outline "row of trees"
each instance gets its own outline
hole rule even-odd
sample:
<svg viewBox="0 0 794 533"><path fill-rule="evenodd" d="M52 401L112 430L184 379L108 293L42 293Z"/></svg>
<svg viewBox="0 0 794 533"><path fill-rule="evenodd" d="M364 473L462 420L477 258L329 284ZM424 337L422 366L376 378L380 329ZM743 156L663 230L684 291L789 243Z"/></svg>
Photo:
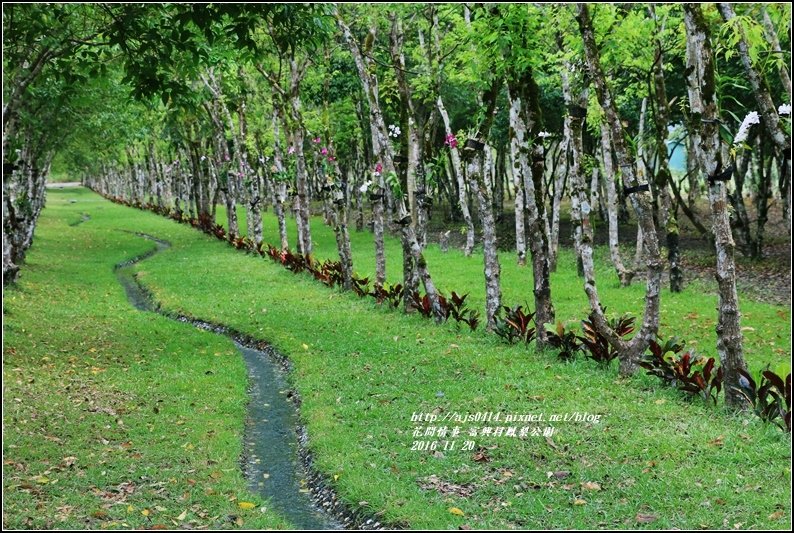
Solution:
<svg viewBox="0 0 794 533"><path fill-rule="evenodd" d="M672 291L682 289L677 247L681 212L704 234L712 224L720 289L719 352L726 374L728 403L739 403L731 388L743 366L731 223L738 228L743 251L760 257L770 204L779 201L790 232L790 104L789 58L785 53L788 6L728 5L413 5L366 6L220 5L90 5L61 7L89 26L78 32L66 18L61 60L45 57L36 73L36 52L24 48L54 8L15 6L3 20L16 55L3 62L12 74L4 88L11 127L4 107L4 151L11 173L4 172L4 228L10 244L8 260L4 243L4 279L10 279L27 247L43 198L43 175L56 152L97 191L197 219L208 228L214 224L217 204L225 206L229 239L240 238L237 205L245 207L248 238L262 244L262 211L272 206L279 222L281 247L312 254L312 209L321 210L326 223L334 227L347 287L353 271L348 223L361 230L369 212L376 250L376 284L386 283L384 234L389 230L401 236L405 295L422 285L440 321L437 289L423 255L430 217L443 214L462 223L466 255L472 254L480 224L488 328L493 328L501 302L497 224L507 197L513 198L518 262L532 261L532 288L539 325L555 320L549 275L556 267L562 209L569 198L575 242L596 327L620 353L622 374L630 374L658 328L664 262L659 235L666 245ZM609 225L609 251L619 283L627 285L644 271L646 302L641 330L628 342L610 329L599 299L593 263L593 223L597 214ZM688 146L688 173L675 176L669 167L668 141L676 123L680 141ZM618 222L630 212L637 222L637 246L633 261L619 245ZM44 132L56 138L41 155L5 149ZM71 128L68 137L45 118L48 104ZM44 101L38 90L50 83L58 85L63 102ZM291 210L299 227L294 242L286 232L286 218ZM34 205L20 232L20 204ZM697 208L703 192L707 192L710 217ZM14 33L23 21L31 31ZM751 211L744 196L752 191Z"/></svg>

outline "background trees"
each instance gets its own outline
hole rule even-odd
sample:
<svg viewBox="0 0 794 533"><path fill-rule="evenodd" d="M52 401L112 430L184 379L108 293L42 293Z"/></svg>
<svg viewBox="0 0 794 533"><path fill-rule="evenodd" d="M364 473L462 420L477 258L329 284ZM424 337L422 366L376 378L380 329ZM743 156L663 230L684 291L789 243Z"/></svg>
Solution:
<svg viewBox="0 0 794 533"><path fill-rule="evenodd" d="M14 279L44 200L44 181L53 160L103 193L194 217L207 229L223 214L229 240L249 239L262 247L261 212L272 205L279 221L282 249L290 245L308 256L312 252L311 217L319 213L336 229L339 254L349 281L354 269L347 230L352 215L358 230L371 220L378 256L375 283L386 284L384 234L389 230L402 236L404 307L412 308L411 294L423 285L438 314L437 293L422 251L439 227L457 234L465 254L482 245L487 324L493 328L501 305L499 252L515 244L518 263L531 263L526 290L534 296L538 325L555 321L549 273L555 268L561 220L573 220L579 231L577 246L597 326L624 355L624 373L634 371L637 355L656 332L664 266L660 242L667 244L671 290L683 288L677 247L684 216L700 233L710 233L704 207L711 185L701 172L703 158L690 157L689 169L670 163L671 142L699 151L698 139L712 138L729 181L719 181L732 208L720 216L741 252L758 259L764 255L764 233L770 214L779 204L783 219L790 222L790 100L788 24L791 8L781 5L703 6L702 21L711 36L714 59L713 124L693 105L691 47L685 27L688 7L636 5L561 6L452 4L375 6L266 4L159 5L98 4L92 5L13 5L4 8L4 280ZM640 331L629 343L611 334L595 290L590 229L602 221L609 229L609 250L619 284L644 276L647 285L646 316ZM741 123L754 110L762 123L736 142ZM289 211L297 222L297 234L287 235ZM643 268L630 264L629 239Z"/></svg>

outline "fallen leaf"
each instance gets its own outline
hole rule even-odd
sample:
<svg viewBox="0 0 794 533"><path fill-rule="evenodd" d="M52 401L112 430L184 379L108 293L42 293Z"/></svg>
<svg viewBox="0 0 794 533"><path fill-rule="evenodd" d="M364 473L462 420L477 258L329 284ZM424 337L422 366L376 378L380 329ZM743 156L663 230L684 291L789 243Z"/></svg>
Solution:
<svg viewBox="0 0 794 533"><path fill-rule="evenodd" d="M448 509L449 513L459 516L464 516L465 514L462 510L456 507L452 507Z"/></svg>
<svg viewBox="0 0 794 533"><path fill-rule="evenodd" d="M476 462L489 462L490 460L489 456L485 453L481 451L478 451L472 455L472 460Z"/></svg>
<svg viewBox="0 0 794 533"><path fill-rule="evenodd" d="M309 348L309 346L307 344L303 343L302 346L304 350L308 350Z"/></svg>
<svg viewBox="0 0 794 533"><path fill-rule="evenodd" d="M256 504L251 502L239 502L238 505L241 509L248 510L252 509L256 507Z"/></svg>
<svg viewBox="0 0 794 533"><path fill-rule="evenodd" d="M583 482L585 483L581 483L582 488L586 490L596 491L600 491L601 487L598 483L594 482Z"/></svg>
<svg viewBox="0 0 794 533"><path fill-rule="evenodd" d="M147 517L151 514L150 513L149 509L143 509L141 512L142 515Z"/></svg>
<svg viewBox="0 0 794 533"><path fill-rule="evenodd" d="M636 522L639 523L650 523L654 521L658 518L657 516L652 514L648 514L638 513L636 516Z"/></svg>
<svg viewBox="0 0 794 533"><path fill-rule="evenodd" d="M186 519L187 514L187 510L184 510L177 518L177 520L182 521Z"/></svg>
<svg viewBox="0 0 794 533"><path fill-rule="evenodd" d="M573 501L573 505L578 506L582 506L586 504L587 503L586 500L582 499L576 499Z"/></svg>
<svg viewBox="0 0 794 533"><path fill-rule="evenodd" d="M782 511L778 511L776 512L771 514L768 518L770 520L778 520L783 517L785 513Z"/></svg>

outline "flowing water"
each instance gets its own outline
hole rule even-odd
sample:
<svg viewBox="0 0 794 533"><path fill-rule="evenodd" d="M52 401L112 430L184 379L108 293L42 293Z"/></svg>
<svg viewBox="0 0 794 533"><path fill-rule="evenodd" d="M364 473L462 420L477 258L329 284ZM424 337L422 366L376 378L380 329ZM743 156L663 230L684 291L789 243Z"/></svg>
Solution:
<svg viewBox="0 0 794 533"><path fill-rule="evenodd" d="M231 338L245 360L249 377L249 399L244 439L245 459L244 469L251 490L270 500L272 506L290 521L297 529L342 529L342 524L315 505L311 498L307 481L302 473L298 452L297 428L298 424L296 409L288 397L288 386L278 363L262 351L242 344L236 340L227 328L181 317L173 317L159 311L149 295L136 280L133 270L135 264L169 247L168 243L146 235L138 234L156 243L156 249L118 265L115 271L120 283L124 288L130 303L139 311L156 312L177 321L191 323L197 327Z"/></svg>

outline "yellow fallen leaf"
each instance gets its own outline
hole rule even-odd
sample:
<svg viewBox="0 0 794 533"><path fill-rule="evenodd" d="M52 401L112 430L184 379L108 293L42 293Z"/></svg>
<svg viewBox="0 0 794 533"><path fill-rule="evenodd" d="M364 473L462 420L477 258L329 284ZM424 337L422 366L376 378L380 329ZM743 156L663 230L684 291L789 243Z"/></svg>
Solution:
<svg viewBox="0 0 794 533"><path fill-rule="evenodd" d="M256 504L251 502L239 502L238 505L241 509L248 510L252 509L256 507Z"/></svg>
<svg viewBox="0 0 794 533"><path fill-rule="evenodd" d="M145 509L141 511L141 514L148 517L150 515L150 511L147 509Z"/></svg>
<svg viewBox="0 0 794 533"><path fill-rule="evenodd" d="M334 477L334 481L337 481L339 478L339 474L334 474L333 479Z"/></svg>
<svg viewBox="0 0 794 533"><path fill-rule="evenodd" d="M128 513L130 513L134 511L135 509L132 505L128 505L127 510Z"/></svg>
<svg viewBox="0 0 794 533"><path fill-rule="evenodd" d="M184 510L177 518L177 520L182 521L184 521L186 518L187 514L187 510Z"/></svg>
<svg viewBox="0 0 794 533"><path fill-rule="evenodd" d="M452 507L448 509L449 513L459 516L464 516L465 514L462 510L456 507Z"/></svg>
<svg viewBox="0 0 794 533"><path fill-rule="evenodd" d="M302 346L304 350L308 350L309 348L309 346L307 344L303 343Z"/></svg>
<svg viewBox="0 0 794 533"><path fill-rule="evenodd" d="M575 499L573 503L573 505L577 506L581 506L586 504L587 503L586 500L582 499Z"/></svg>

